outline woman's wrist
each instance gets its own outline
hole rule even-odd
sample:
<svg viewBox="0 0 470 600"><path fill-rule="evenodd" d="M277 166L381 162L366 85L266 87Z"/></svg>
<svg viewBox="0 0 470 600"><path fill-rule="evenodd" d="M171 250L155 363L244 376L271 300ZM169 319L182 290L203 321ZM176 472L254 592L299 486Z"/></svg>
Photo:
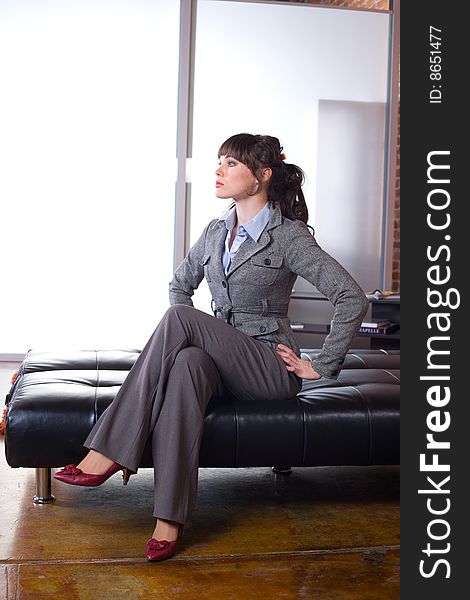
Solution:
<svg viewBox="0 0 470 600"><path fill-rule="evenodd" d="M301 356L300 354L302 360L308 361L309 365L310 371L313 372L314 377L309 377L307 378L314 379L318 379L322 377L322 375L316 370L312 359L309 355L305 353L301 353Z"/></svg>
<svg viewBox="0 0 470 600"><path fill-rule="evenodd" d="M314 375L313 379L318 379L322 377L322 375L316 370L314 366L313 361L310 361L310 367Z"/></svg>

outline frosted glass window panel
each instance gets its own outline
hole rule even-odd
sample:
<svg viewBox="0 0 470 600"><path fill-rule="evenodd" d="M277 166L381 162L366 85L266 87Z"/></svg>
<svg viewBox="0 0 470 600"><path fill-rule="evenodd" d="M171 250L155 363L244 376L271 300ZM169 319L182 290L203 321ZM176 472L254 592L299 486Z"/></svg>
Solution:
<svg viewBox="0 0 470 600"><path fill-rule="evenodd" d="M318 232L317 239L321 246L349 270L366 291L373 290L381 284L381 264L379 259L382 251L383 175L385 132L385 103L351 102L320 100L318 114L318 162L316 199L314 220L315 228ZM304 280L298 279L295 286L295 291L304 291L313 287Z"/></svg>
<svg viewBox="0 0 470 600"><path fill-rule="evenodd" d="M222 213L227 203L214 197L216 154L221 142L234 133L244 132L272 134L280 138L288 162L296 163L304 169L307 179L304 189L310 214L309 223L315 228L320 241L326 232L316 223L319 119L318 109L320 100L328 100L365 103L387 103L389 15L385 13L334 9L308 6L205 0L198 0L195 65L193 148L191 170L191 242L194 243L207 223ZM207 307L210 297L206 288L198 304L201 309ZM383 200L382 195L377 200L380 211ZM373 261L381 262L380 251ZM378 167L383 177L383 164Z"/></svg>
<svg viewBox="0 0 470 600"><path fill-rule="evenodd" d="M2 285L0 300L0 353L22 353L33 347L55 348L61 346L77 348L143 347L168 305L168 283L172 276L178 58L179 38L179 3L172 0L119 0L18 0L10 2L0 0L0 197Z"/></svg>

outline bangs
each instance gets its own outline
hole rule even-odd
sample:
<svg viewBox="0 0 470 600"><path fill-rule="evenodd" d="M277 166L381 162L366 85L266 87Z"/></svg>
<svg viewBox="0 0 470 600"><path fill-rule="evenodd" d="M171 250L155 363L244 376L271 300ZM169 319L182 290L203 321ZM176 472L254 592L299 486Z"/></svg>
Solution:
<svg viewBox="0 0 470 600"><path fill-rule="evenodd" d="M237 134L227 139L220 147L218 153L218 157L225 155L227 155L243 163L248 166L252 165L253 150L256 143L256 138L251 134Z"/></svg>
<svg viewBox="0 0 470 600"><path fill-rule="evenodd" d="M246 133L240 133L232 136L225 141L218 150L218 157L225 156L229 156L247 166L256 177L262 168L274 165L278 158L280 162L280 147L278 139L270 136L257 135Z"/></svg>

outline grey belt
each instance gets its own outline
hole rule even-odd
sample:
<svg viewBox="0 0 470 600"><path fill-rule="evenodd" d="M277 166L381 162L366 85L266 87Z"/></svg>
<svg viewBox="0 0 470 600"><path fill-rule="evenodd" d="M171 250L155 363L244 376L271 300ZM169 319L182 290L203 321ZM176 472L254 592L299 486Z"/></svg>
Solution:
<svg viewBox="0 0 470 600"><path fill-rule="evenodd" d="M263 299L258 306L234 307L229 304L217 307L213 299L211 303L211 307L215 317L226 320L228 323L232 314L241 313L252 314L262 316L274 316L287 317L288 304L280 304L268 303L267 299Z"/></svg>

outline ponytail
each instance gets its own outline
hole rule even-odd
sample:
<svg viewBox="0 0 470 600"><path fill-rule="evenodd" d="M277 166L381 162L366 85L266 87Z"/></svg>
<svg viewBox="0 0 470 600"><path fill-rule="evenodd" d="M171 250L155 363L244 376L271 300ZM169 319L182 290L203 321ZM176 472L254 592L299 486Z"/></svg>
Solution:
<svg viewBox="0 0 470 600"><path fill-rule="evenodd" d="M268 201L279 206L284 217L294 220L300 220L307 223L308 219L308 210L303 192L301 188L305 180L304 172L297 165L286 163L280 160L280 164L271 165L272 172L272 176L269 183L268 194Z"/></svg>

